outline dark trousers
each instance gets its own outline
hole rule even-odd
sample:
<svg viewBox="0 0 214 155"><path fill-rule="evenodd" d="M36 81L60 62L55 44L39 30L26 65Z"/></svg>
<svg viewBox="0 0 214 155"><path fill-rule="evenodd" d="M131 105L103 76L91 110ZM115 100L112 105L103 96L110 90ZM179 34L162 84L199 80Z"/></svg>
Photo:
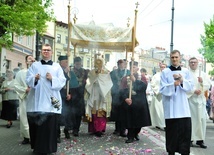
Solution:
<svg viewBox="0 0 214 155"><path fill-rule="evenodd" d="M121 134L124 134L125 133L125 129L126 129L123 123L121 122L123 121L115 121L115 131Z"/></svg>
<svg viewBox="0 0 214 155"><path fill-rule="evenodd" d="M27 114L29 126L29 130L31 142L31 149L34 149L34 152L37 153L53 153L57 152L57 132L58 118L58 114L52 113L46 113L32 112L27 113Z"/></svg>
<svg viewBox="0 0 214 155"><path fill-rule="evenodd" d="M191 133L191 118L177 118L175 119L167 119L165 120L166 124L166 131L165 129L166 137L166 149L169 154L175 154L173 153L178 152L181 154L188 155L190 152Z"/></svg>
<svg viewBox="0 0 214 155"><path fill-rule="evenodd" d="M136 137L138 135L141 130L141 128L128 128L127 138L130 139L132 139L133 141L134 137Z"/></svg>
<svg viewBox="0 0 214 155"><path fill-rule="evenodd" d="M82 117L81 115L76 115L74 116L73 125L73 131L75 132L79 132L80 127L81 123Z"/></svg>

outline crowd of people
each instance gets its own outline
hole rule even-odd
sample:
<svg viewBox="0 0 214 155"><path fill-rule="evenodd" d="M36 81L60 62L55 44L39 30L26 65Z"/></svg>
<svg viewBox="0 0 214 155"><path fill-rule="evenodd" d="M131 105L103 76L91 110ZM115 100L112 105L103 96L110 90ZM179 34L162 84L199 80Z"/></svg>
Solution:
<svg viewBox="0 0 214 155"><path fill-rule="evenodd" d="M62 127L66 139L71 139L71 134L78 138L82 121L88 122L88 132L98 137L103 136L106 130L107 121L115 122L115 129L112 134L123 137L127 137L124 143L130 143L140 140L139 134L142 127L151 126L161 130L165 131L166 143L166 150L169 155L175 155L176 151L183 155L190 155L190 147L197 145L202 148L208 148L205 144L206 124L207 119L214 118L214 87L212 87L211 82L206 73L203 72L197 58L193 57L189 59L189 69L180 65L181 57L180 51L175 50L170 53L171 66L167 67L165 63L159 63L159 71L153 75L148 75L146 68L139 68L138 62L132 60L127 69L128 61L125 59L120 59L112 71L106 69L102 58L96 57L94 64L94 69L90 70L83 68L81 57L74 57L74 67L69 66L67 55L58 57L59 64L51 60L53 52L49 44L43 44L41 52L42 59L36 62L32 55L27 55L25 59L26 67L18 72L15 77L12 71L8 70L6 74L6 78L1 85L0 92L2 95L2 105L1 118L7 121L6 128L12 127L12 121L17 120L19 114L20 123L20 134L23 139L22 144L30 144L31 148L35 154L48 154L57 152L57 143L60 143L62 136L61 131ZM16 110L19 106L19 113Z"/></svg>

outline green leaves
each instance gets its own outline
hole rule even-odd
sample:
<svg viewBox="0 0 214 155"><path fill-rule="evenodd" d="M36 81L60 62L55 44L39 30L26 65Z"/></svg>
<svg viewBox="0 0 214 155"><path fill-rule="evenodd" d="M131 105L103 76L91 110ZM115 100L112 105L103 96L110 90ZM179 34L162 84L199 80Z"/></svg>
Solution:
<svg viewBox="0 0 214 155"><path fill-rule="evenodd" d="M9 34L13 33L19 35L33 35L37 30L41 35L45 32L47 27L46 22L51 21L55 19L54 16L53 10L51 8L52 4L52 0L4 0L6 1L1 0L0 3L0 41L0 47L3 46L10 47L10 42L7 38L7 34Z"/></svg>
<svg viewBox="0 0 214 155"><path fill-rule="evenodd" d="M204 48L199 49L199 51L204 57L207 61L207 62L212 63L213 66L214 64L214 17L213 15L213 19L211 19L209 24L205 23L204 22L205 34L203 35L201 35L201 39L200 40L203 47ZM214 70L212 71L210 71L209 74L214 75Z"/></svg>

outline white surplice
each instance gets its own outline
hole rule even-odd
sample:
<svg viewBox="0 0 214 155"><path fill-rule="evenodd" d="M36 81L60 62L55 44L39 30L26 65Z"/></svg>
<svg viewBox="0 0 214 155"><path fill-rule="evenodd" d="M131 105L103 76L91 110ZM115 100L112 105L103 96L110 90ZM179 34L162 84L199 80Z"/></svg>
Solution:
<svg viewBox="0 0 214 155"><path fill-rule="evenodd" d="M162 94L160 94L160 80L161 72L157 72L152 78L151 83L151 87L154 93L154 95L151 105L151 113L152 121L152 125L155 126L159 127L163 129L165 127L165 123L163 107L162 100Z"/></svg>
<svg viewBox="0 0 214 155"><path fill-rule="evenodd" d="M163 70L161 76L160 88L160 92L162 95L162 100L164 112L164 115L165 119L180 118L182 118L191 117L189 105L187 95L186 93L192 91L194 86L194 83L190 73L188 69L184 68L181 69L183 70L171 71L170 68L167 68ZM181 74L183 78L183 86L179 85L180 86L176 86L175 87L174 82L173 74Z"/></svg>
<svg viewBox="0 0 214 155"><path fill-rule="evenodd" d="M60 93L60 90L64 87L66 80L62 69L58 63L54 63L51 65L42 65L40 60L39 62L34 62L28 70L26 78L26 82L29 87L31 87L31 89L28 96L27 107L27 112L43 112L56 113L61 114L61 106L60 106L59 110L52 105L51 101L51 97L55 97L59 102L62 106L62 101ZM50 81L46 79L46 74L49 73L52 75L52 81ZM40 74L40 78L35 86L35 76L36 74Z"/></svg>
<svg viewBox="0 0 214 155"><path fill-rule="evenodd" d="M191 75L194 79L194 86L195 84L193 91L190 92L192 93L188 93L189 98L189 102L192 119L192 141L203 140L205 140L206 128L206 122L208 118L208 115L206 109L206 99L205 94L204 96L205 91L209 90L210 86L211 86L211 82L207 75L202 70L200 74L201 78L202 77L203 82L201 85L198 81L199 74L199 70L198 69L196 70L191 70L190 69ZM194 91L199 89L202 91L200 95L198 95L194 94Z"/></svg>
<svg viewBox="0 0 214 155"><path fill-rule="evenodd" d="M26 107L27 101L25 100L27 100L26 96L27 96L26 90L28 87L26 83L26 79L27 69L22 69L16 74L15 81L14 86L15 84L15 89L18 95L19 99L19 106L20 122L20 133L21 137L26 138L30 138L29 133L29 127L27 117Z"/></svg>

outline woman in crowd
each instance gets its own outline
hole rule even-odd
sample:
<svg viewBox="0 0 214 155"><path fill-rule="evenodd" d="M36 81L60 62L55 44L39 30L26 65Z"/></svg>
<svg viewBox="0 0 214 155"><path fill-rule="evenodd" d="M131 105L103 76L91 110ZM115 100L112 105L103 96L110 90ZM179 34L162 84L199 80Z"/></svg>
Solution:
<svg viewBox="0 0 214 155"><path fill-rule="evenodd" d="M12 126L12 122L13 120L17 120L17 110L19 102L17 93L16 93L14 85L14 75L12 71L8 70L7 69L6 75L6 79L2 84L1 89L0 87L0 92L2 95L2 106L1 119L7 120L7 124L6 127L9 128Z"/></svg>

